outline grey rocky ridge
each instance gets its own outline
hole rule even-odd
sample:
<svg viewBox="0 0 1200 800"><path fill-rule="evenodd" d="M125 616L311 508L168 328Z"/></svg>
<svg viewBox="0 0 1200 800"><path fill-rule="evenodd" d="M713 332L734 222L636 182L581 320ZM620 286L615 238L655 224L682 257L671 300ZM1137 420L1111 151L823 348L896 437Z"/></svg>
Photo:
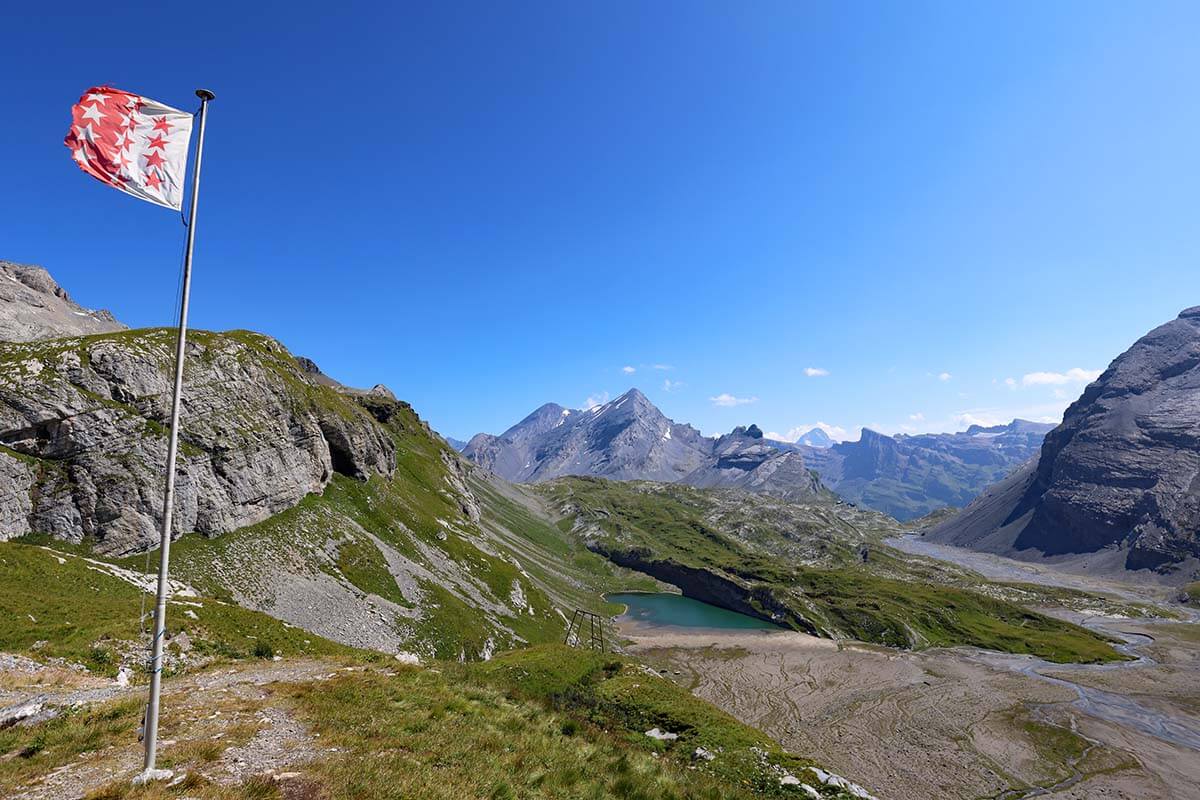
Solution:
<svg viewBox="0 0 1200 800"><path fill-rule="evenodd" d="M669 482L680 480L711 460L712 441L691 426L674 422L666 417L637 389L632 389L614 400L583 410L570 409L551 403L542 406L499 436L480 434L473 437L463 451L465 456L508 480L523 482L536 482L566 475L592 475L617 479L639 479Z"/></svg>
<svg viewBox="0 0 1200 800"><path fill-rule="evenodd" d="M0 260L0 341L22 342L58 336L83 335L116 331L126 329L108 311L87 309L75 303L43 267Z"/></svg>
<svg viewBox="0 0 1200 800"><path fill-rule="evenodd" d="M679 481L700 488L741 489L752 492L767 494L784 499L804 500L819 496L823 489L819 477L806 463L800 452L782 452L767 441L758 426L736 427L732 432L716 438L711 447L711 460Z"/></svg>
<svg viewBox="0 0 1200 800"><path fill-rule="evenodd" d="M757 426L742 426L720 437L703 437L694 427L669 420L636 388L613 400L586 410L571 410L553 403L544 405L500 435L477 434L462 451L465 456L510 481L537 483L568 475L589 475L614 479L677 482L704 488L736 488L794 499L813 496L824 485L849 500L907 521L943 507L963 507L981 490L1036 454L1043 435L1054 426L1020 420L993 428L974 426L962 433L887 436L865 429L859 441L834 443L818 428L791 444L766 438Z"/></svg>
<svg viewBox="0 0 1200 800"><path fill-rule="evenodd" d="M1026 558L1086 561L1092 569L1154 569L1180 580L1193 579L1200 562L1200 307L1193 307L1146 334L1112 362L1106 371L1067 409L1062 423L1047 435L1037 460L991 488L957 517L934 528L928 535L940 541Z"/></svg>

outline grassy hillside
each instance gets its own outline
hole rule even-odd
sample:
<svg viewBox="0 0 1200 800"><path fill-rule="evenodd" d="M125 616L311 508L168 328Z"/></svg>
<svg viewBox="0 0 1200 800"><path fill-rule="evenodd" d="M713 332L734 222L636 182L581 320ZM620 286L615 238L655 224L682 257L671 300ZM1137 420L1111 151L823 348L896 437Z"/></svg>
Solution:
<svg viewBox="0 0 1200 800"><path fill-rule="evenodd" d="M236 506L235 519L260 519L265 510L283 508L260 522L211 537L187 532L173 544L172 576L210 597L268 613L292 625L345 644L388 652L409 651L426 658L477 658L518 645L558 640L572 610L617 611L601 597L609 589L654 588L653 579L617 568L549 524L540 500L473 467L422 422L410 406L385 393L344 390L310 378L278 342L256 333L194 331L187 377L189 413L183 418L181 474L206 487L195 507ZM149 329L7 346L0 355L9 405L16 410L33 397L42 415L53 415L62 397L99 419L119 421L120 430L94 425L96 441L84 437L70 449L72 461L59 461L59 451L38 450L40 439L24 442L38 457L0 448L1 458L19 461L19 475L32 470L30 497L87 497L91 483L106 488L93 506L80 500L94 524L57 532L83 541L52 545L137 571L154 570L158 554L108 557L145 541L161 480L157 445L165 430L153 419L164 399L152 390L171 368L170 330ZM320 477L321 493L303 495L314 435L327 441L333 472ZM103 532L119 510L134 505L138 534ZM36 519L65 520L73 506L64 501L58 514ZM238 478L222 485L217 476L234 470Z"/></svg>
<svg viewBox="0 0 1200 800"><path fill-rule="evenodd" d="M62 658L105 674L114 674L124 659L132 666L144 658L145 651L138 621L141 599L136 575L74 553L28 544L8 542L0 544L0 606L9 612L0 615L0 652L24 653L40 659ZM170 631L176 643L168 645L168 673L181 658L188 660L307 655L349 654L352 650L260 613L212 597L176 595L169 607ZM187 633L189 652L180 652L179 633ZM147 614L153 611L153 598L146 605Z"/></svg>
<svg viewBox="0 0 1200 800"><path fill-rule="evenodd" d="M648 573L681 582L685 592L706 600L705 591L714 591L725 605L828 636L853 638L899 647L970 645L1009 652L1034 654L1055 661L1095 662L1122 658L1106 640L1083 628L1041 615L1000 597L955 585L956 575L884 547L869 515L835 505L796 507L766 499L709 492L672 485L615 482L586 478L569 478L545 485L542 490L570 528L594 549L623 564L635 564Z"/></svg>
<svg viewBox="0 0 1200 800"><path fill-rule="evenodd" d="M172 545L172 575L205 593L263 611L330 638L365 648L414 652L425 658L473 658L524 644L559 640L564 628L564 616L577 607L605 613L617 610L602 600L604 590L654 588L652 579L618 569L548 523L537 499L488 477L467 464L404 403L372 397L346 401L365 404L395 443L397 464L393 476L374 475L363 482L335 474L326 490L261 523L213 538L187 535ZM146 558L138 555L119 562L128 569L143 569Z"/></svg>

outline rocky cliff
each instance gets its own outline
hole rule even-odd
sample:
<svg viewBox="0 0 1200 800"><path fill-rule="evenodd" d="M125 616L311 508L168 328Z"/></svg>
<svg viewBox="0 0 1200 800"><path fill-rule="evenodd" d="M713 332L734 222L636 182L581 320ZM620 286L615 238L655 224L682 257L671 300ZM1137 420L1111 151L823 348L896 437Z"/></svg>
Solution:
<svg viewBox="0 0 1200 800"><path fill-rule="evenodd" d="M1118 358L1068 409L1061 424L1047 435L1036 464L994 487L959 516L935 528L930 535L942 541L1012 554L1051 556L1119 552L1127 569L1151 568L1188 576L1200 558L1200 307L1194 307L1144 336Z"/></svg>
<svg viewBox="0 0 1200 800"><path fill-rule="evenodd" d="M541 501L462 460L410 407L381 385L364 391L343 386L307 359L294 357L277 341L255 332L189 333L184 392L172 576L207 596L266 612L293 626L347 644L426 658L488 658L495 651L528 642L561 641L564 609L603 610L599 587L611 579L608 565L547 523ZM0 343L0 547L6 555L24 546L3 540L30 534L78 542L100 568L114 557L157 546L176 333L171 329L98 332L87 336L66 335L52 318L37 341ZM0 328L28 316L22 303L0 303ZM133 570L139 558L110 567L139 587L154 583Z"/></svg>
<svg viewBox="0 0 1200 800"><path fill-rule="evenodd" d="M92 540L99 552L119 555L153 546L158 539L176 331L153 329L0 345L0 537L38 532L73 541ZM175 514L177 531L215 535L258 522L297 504L307 494L321 491L336 471L359 479L394 469L394 447L361 404L309 379L289 353L271 338L246 332L214 333L195 331L189 336Z"/></svg>

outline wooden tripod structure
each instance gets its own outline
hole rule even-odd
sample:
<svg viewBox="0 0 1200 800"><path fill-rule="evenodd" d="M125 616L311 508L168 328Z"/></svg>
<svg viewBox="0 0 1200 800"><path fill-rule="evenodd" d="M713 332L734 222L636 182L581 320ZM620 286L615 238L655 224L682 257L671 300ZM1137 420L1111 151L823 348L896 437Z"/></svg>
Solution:
<svg viewBox="0 0 1200 800"><path fill-rule="evenodd" d="M564 640L565 644L586 647L601 652L605 652L604 627L603 619L597 614L582 610L576 609L569 622ZM585 625L587 629L587 635L585 640Z"/></svg>

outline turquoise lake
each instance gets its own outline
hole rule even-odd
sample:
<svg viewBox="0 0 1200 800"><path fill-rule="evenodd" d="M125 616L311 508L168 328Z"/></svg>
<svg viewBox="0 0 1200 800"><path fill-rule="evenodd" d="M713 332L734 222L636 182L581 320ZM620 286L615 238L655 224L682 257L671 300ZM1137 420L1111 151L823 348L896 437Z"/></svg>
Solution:
<svg viewBox="0 0 1200 800"><path fill-rule="evenodd" d="M667 593L617 593L605 596L610 602L624 604L627 608L625 616L639 622L654 625L717 629L748 629L781 630L775 624L679 595Z"/></svg>

